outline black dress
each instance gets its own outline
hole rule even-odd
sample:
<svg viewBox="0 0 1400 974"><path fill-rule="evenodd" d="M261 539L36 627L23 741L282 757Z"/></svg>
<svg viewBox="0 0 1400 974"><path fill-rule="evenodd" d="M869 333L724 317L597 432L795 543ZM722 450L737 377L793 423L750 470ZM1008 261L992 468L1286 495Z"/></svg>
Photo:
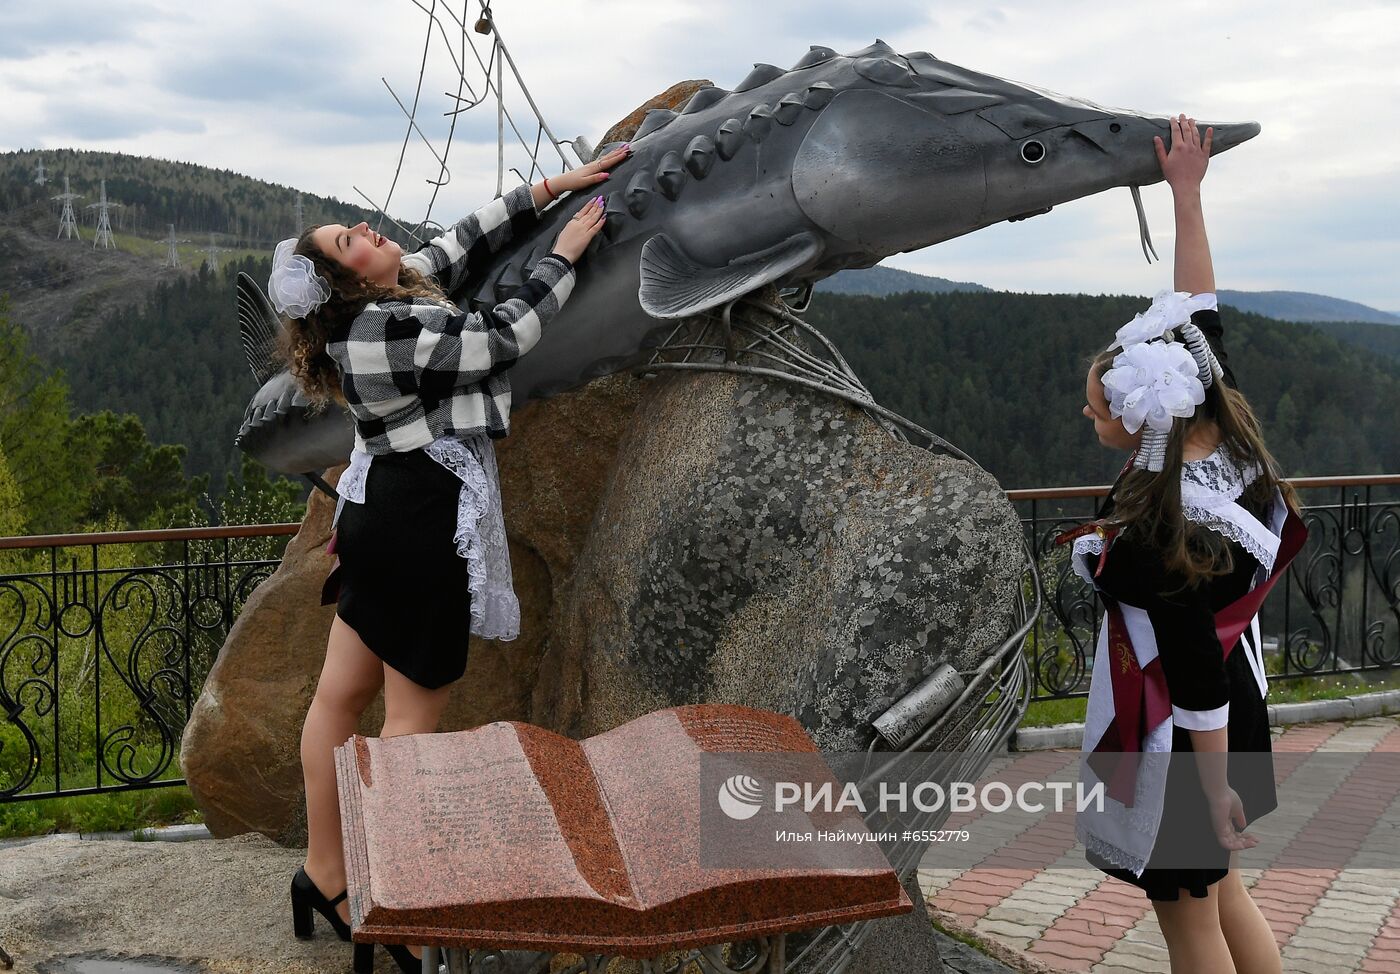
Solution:
<svg viewBox="0 0 1400 974"><path fill-rule="evenodd" d="M1214 627L1214 614L1246 593L1260 563L1238 542L1224 539L1233 557L1233 571L1181 592L1182 577L1167 570L1160 551L1128 531L1113 540L1096 583L1107 595L1145 610L1152 624L1172 706L1194 711L1209 711L1228 699L1228 751L1272 755L1267 707L1243 646L1237 646L1225 660ZM1172 760L1168 774L1162 814L1154 852L1140 877L1085 850L1088 861L1108 874L1144 889L1150 900L1177 900L1183 888L1199 899L1208 896L1207 886L1226 877L1230 855L1214 837L1204 794L1193 762ZM1278 807L1271 757L1227 761L1229 785L1240 795L1248 823ZM1192 753L1190 731L1173 724L1172 753ZM1266 524L1266 505L1246 492L1238 502ZM1161 862L1182 863L1182 849L1191 849L1188 861L1212 866L1186 868ZM1221 453L1189 464L1220 463ZM1101 518L1113 509L1112 495L1099 514ZM1089 571L1097 567L1097 556L1092 556Z"/></svg>
<svg viewBox="0 0 1400 974"><path fill-rule="evenodd" d="M461 480L421 449L373 456L366 478L363 503L345 502L337 523L335 549L339 557L337 614L380 659L418 685L435 690L461 678L467 661L471 600L466 559L457 554L454 539Z"/></svg>

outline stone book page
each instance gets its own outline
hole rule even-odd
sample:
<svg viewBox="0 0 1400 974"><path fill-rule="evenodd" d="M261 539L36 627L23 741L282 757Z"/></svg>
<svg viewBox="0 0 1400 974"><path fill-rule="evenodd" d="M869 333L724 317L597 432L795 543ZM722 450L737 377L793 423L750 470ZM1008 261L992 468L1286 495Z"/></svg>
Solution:
<svg viewBox="0 0 1400 974"><path fill-rule="evenodd" d="M592 838L578 851L564 830L588 827L612 835L595 791L577 777L586 768L577 742L558 735L520 737L514 722L497 722L467 731L386 738L357 738L358 806L373 903L400 910L428 909L516 898L599 898L609 891L627 901L625 887L615 883L601 891L581 875L578 854L599 841ZM563 795L549 794L538 773L568 776ZM568 798L579 819L562 822L555 807L559 797ZM444 884L441 877L461 877L463 881Z"/></svg>
<svg viewBox="0 0 1400 974"><path fill-rule="evenodd" d="M356 736L336 751L352 916L356 929L384 942L536 949L647 950L661 944L714 942L767 932L904 912L912 907L877 847L869 869L717 869L701 867L698 786L701 756L708 751L816 751L798 722L782 715L731 705L696 705L663 709L581 742L520 722L497 722L466 731L381 739Z"/></svg>
<svg viewBox="0 0 1400 974"><path fill-rule="evenodd" d="M745 914L770 910L797 907L819 909L863 889L855 898L869 902L872 891L885 884L889 898L897 901L902 893L892 870L875 844L867 846L869 869L837 869L822 865L788 868L718 868L701 866L701 824L699 802L715 797L697 794L703 754L719 752L818 752L796 719L768 711L730 705L699 705L670 708L649 714L581 743L608 807L608 818L620 844L630 886L641 908L652 910L719 887L765 891L766 904L745 905ZM865 828L857 815L840 820L856 828Z"/></svg>

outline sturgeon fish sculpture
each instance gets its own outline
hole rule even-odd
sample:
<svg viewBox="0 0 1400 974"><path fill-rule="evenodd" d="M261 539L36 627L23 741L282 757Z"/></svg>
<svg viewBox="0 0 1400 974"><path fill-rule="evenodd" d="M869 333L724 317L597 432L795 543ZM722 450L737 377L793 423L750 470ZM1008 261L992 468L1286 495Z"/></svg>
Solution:
<svg viewBox="0 0 1400 974"><path fill-rule="evenodd" d="M846 268L868 267L893 254L916 250L998 223L1048 212L1053 206L1117 187L1137 187L1162 180L1151 136L1170 137L1167 117L1116 109L966 69L921 52L902 55L880 40L847 56L816 45L789 69L760 63L732 89L699 88L678 111L652 109L631 140L633 155L611 172L604 233L593 240L576 289L536 346L510 372L514 403L547 397L643 362L682 318L715 309L765 285L805 287ZM334 408L308 422L304 403L289 374L272 375L266 361L267 324L251 328L244 318L244 339L255 374L266 382L249 406L237 443L274 469L300 474L344 462L353 443L349 417ZM453 298L464 309L496 304L526 279L576 208L567 200L545 212L538 227L471 273ZM1220 153L1258 134L1257 122L1214 124L1213 153ZM1144 250L1151 246L1139 201L1138 214ZM257 299L240 293L240 306Z"/></svg>

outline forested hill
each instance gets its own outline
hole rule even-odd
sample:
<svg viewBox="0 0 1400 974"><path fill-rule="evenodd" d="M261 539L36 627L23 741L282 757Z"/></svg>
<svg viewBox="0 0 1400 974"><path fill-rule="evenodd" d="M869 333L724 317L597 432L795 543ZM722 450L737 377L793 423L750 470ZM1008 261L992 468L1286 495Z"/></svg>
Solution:
<svg viewBox="0 0 1400 974"><path fill-rule="evenodd" d="M1099 446L1082 412L1086 360L1144 305L1141 298L963 292L942 294L903 293L882 298L818 294L807 317L833 339L881 402L958 444L990 469L1007 488L1109 482L1123 460ZM88 412L105 408L138 414L154 442L186 444L189 474L209 474L217 487L237 465L232 439L256 385L243 362L233 309L232 278L239 265L259 280L267 275L267 262L249 260L215 275L203 273L159 286L142 306L113 311L89 341L67 348L62 358L76 406ZM1231 365L1262 419L1272 446L1291 475L1355 474L1400 471L1400 361L1373 356L1313 327L1226 311L1226 341Z"/></svg>
<svg viewBox="0 0 1400 974"><path fill-rule="evenodd" d="M1313 293L1290 291L1245 291L1222 289L1217 292L1222 304L1284 321L1352 323L1400 325L1400 316L1351 301ZM843 270L816 285L816 291L820 293L883 295L907 291L942 293L950 291L986 291L993 290L977 283L960 282L881 265L866 268Z"/></svg>
<svg viewBox="0 0 1400 974"><path fill-rule="evenodd" d="M1316 322L1363 322L1388 325L1400 325L1400 316L1351 301L1304 292L1284 291L1264 291L1250 292L1222 289L1218 293L1221 303L1282 320Z"/></svg>
<svg viewBox="0 0 1400 974"><path fill-rule="evenodd" d="M1124 457L1100 447L1082 410L1085 403L1084 378L1090 356L1109 342L1117 328L1143 308L1142 297L957 293L905 293L882 297L818 294L806 316L835 343L880 402L956 443L989 469L1006 488L1109 483ZM1287 323L1228 309L1223 317L1226 349L1240 386L1262 420L1269 445L1289 476L1396 472L1400 464L1400 361L1375 357L1307 324Z"/></svg>
<svg viewBox="0 0 1400 974"><path fill-rule="evenodd" d="M877 264L868 268L842 270L816 284L818 293L884 295L906 291L920 291L938 293L953 291L965 291L986 292L992 289L976 283L955 281Z"/></svg>
<svg viewBox="0 0 1400 974"><path fill-rule="evenodd" d="M239 267L266 281L271 243L291 232L296 191L223 170L111 153L50 150L0 154L0 292L11 293L10 318L27 330L47 368L62 367L73 409L135 414L153 443L184 446L184 476L207 478L217 495L242 460L232 441L255 385L238 344L231 277ZM924 293L895 293L880 297L837 294L821 287L809 316L838 343L880 401L961 445L1010 487L1107 482L1121 460L1099 447L1081 414L1086 357L1145 305L1144 298L1014 294L877 267L840 274L833 288L855 281L883 291L906 286L913 277ZM1261 415L1271 443L1290 474L1355 474L1399 470L1400 328L1388 325L1294 325L1227 309L1227 340L1236 373ZM109 198L126 205L114 218L118 250L93 251L90 225L81 241L54 240L57 216L49 197L62 191L63 174L87 204L106 177ZM306 220L350 222L369 216L363 208L305 194ZM162 269L166 223L190 240L181 269ZM219 232L223 266L211 272L194 249ZM50 182L40 187L32 179L42 156Z"/></svg>
<svg viewBox="0 0 1400 974"><path fill-rule="evenodd" d="M193 238L196 244L205 244L208 234L215 234L219 245L228 249L271 249L277 241L293 233L296 189L245 176L229 170L127 154L66 149L48 149L0 153L0 217L24 210L63 192L65 174L72 192L83 197L74 204L84 222L91 222L93 212L84 208L98 200L101 179L105 179L108 199L123 206L112 213L112 228L151 237L166 237L169 224L175 224L177 236ZM302 194L305 221L354 223L371 215L364 207L329 197ZM49 182L42 186L35 183L36 166L42 159Z"/></svg>

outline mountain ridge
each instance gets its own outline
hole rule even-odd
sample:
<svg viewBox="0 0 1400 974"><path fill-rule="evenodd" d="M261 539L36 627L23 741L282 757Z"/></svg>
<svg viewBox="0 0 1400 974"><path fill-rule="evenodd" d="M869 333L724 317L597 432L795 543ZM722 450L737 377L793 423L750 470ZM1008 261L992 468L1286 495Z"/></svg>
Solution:
<svg viewBox="0 0 1400 974"><path fill-rule="evenodd" d="M1400 325L1400 316L1353 301L1309 292L1277 290L1249 291L1222 289L1217 291L1220 303L1283 321L1302 322L1361 322ZM877 264L871 268L843 270L815 287L818 292L880 296L908 291L943 293L958 291L987 292L995 289L971 282L961 282Z"/></svg>

